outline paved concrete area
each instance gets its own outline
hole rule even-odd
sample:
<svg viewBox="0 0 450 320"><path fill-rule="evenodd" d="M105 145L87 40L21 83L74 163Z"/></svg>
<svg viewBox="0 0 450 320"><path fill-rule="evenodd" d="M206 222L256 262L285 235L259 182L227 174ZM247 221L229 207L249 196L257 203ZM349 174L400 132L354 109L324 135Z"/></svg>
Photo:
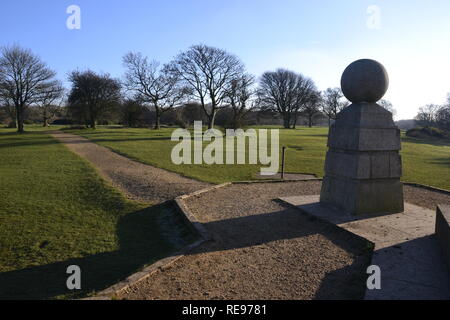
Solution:
<svg viewBox="0 0 450 320"><path fill-rule="evenodd" d="M435 211L407 203L405 203L405 212L388 215L374 215L354 216L320 203L318 194L313 196L297 196L280 198L281 200L298 207L302 211L326 221L330 222L348 231L358 235L374 243L375 247L371 264L380 266L381 272L381 290L366 290L365 299L450 299L450 276L448 272L437 240L434 235L435 221Z"/></svg>

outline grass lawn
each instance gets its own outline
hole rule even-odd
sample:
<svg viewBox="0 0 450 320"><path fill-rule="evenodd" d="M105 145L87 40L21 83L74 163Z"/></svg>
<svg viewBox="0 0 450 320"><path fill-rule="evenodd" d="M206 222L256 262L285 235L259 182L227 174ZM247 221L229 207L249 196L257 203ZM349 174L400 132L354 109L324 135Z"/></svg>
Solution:
<svg viewBox="0 0 450 320"><path fill-rule="evenodd" d="M201 180L214 183L220 183L228 181L251 180L258 171L261 165L177 165L173 164L170 157L172 148L178 143L169 140L173 129L165 128L157 131L150 129L141 129L114 127L101 127L96 130L70 130L71 132L79 134L97 143L136 160ZM403 181L416 182L450 190L450 143L415 139L406 137L403 132L402 137ZM295 130L285 129L280 129L280 145L288 147L286 155L286 172L312 173L322 177L326 146L328 128L306 128L302 127Z"/></svg>
<svg viewBox="0 0 450 320"><path fill-rule="evenodd" d="M166 222L169 217L186 242L193 240L182 222L178 221L171 208L165 205L151 206L147 204L127 200L120 193L104 182L89 164L38 128L34 127L24 134L17 134L11 129L0 129L0 299L17 298L70 298L85 295L104 288L127 276L144 265L168 255L180 246L169 240L175 231ZM82 290L75 293L66 289L67 267L74 264L81 267Z"/></svg>

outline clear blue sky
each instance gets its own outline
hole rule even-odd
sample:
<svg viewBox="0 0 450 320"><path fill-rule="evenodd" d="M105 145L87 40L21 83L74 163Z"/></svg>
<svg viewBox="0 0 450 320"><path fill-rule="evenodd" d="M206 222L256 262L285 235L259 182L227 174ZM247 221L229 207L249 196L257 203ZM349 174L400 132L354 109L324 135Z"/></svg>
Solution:
<svg viewBox="0 0 450 320"><path fill-rule="evenodd" d="M166 63L176 54L193 44L202 43L226 49L240 57L250 72L258 76L264 71L285 67L312 77L320 89L339 85L340 76L344 68L352 61L361 58L373 58L384 64L390 76L391 85L386 98L392 101L398 113L397 119L412 118L416 113L419 106L428 103L442 103L450 89L450 0L412 0L351 0L317 1L286 0L168 0L164 1L148 0L39 0L1 0L0 5L0 46L16 43L29 48L39 55L65 80L67 72L77 68L108 72L115 77L120 77L123 73L121 58L127 51L139 51L152 58ZM67 15L66 10L69 5L78 5L81 9L81 30L69 30L66 26ZM376 5L379 10L379 19L373 20L374 12L367 12L370 5Z"/></svg>

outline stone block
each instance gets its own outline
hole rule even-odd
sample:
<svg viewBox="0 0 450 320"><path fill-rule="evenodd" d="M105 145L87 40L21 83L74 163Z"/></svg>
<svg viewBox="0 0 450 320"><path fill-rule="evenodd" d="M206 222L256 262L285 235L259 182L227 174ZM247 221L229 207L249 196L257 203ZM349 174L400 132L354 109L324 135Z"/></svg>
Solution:
<svg viewBox="0 0 450 320"><path fill-rule="evenodd" d="M386 214L402 212L404 208L403 203L403 184L397 179L373 179L361 180L338 177L334 177L330 175L326 175L323 180L320 201L326 203L330 204L353 215L368 214Z"/></svg>
<svg viewBox="0 0 450 320"><path fill-rule="evenodd" d="M337 125L333 125L330 129L328 141L328 147L338 149L358 151L388 151L399 150L401 149L400 140L400 130L397 128L370 128L348 127Z"/></svg>
<svg viewBox="0 0 450 320"><path fill-rule="evenodd" d="M396 177L401 178L402 174L402 166L401 155L396 152L391 152L390 155L389 159L390 177L392 178Z"/></svg>
<svg viewBox="0 0 450 320"><path fill-rule="evenodd" d="M372 128L396 128L395 124L392 117L392 113L383 108L379 105L375 103L355 103L344 109L338 114L336 119L340 126Z"/></svg>
<svg viewBox="0 0 450 320"><path fill-rule="evenodd" d="M389 166L390 162L390 158L389 153L383 152L378 152L370 156L371 161L370 162L370 167L369 178L376 178L374 179L383 178L389 178L390 176L390 168Z"/></svg>
<svg viewBox="0 0 450 320"><path fill-rule="evenodd" d="M401 159L398 153L390 151L370 152L361 152L357 153L353 152L333 150L327 152L325 163L325 171L326 175L339 176L356 179L374 179L397 178L401 178Z"/></svg>

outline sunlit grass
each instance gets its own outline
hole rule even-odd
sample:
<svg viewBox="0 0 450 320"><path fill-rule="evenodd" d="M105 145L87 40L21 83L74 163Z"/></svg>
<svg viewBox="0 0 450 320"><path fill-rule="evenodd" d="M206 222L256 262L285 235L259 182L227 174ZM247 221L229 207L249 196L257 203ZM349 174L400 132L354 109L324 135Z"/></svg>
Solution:
<svg viewBox="0 0 450 320"><path fill-rule="evenodd" d="M208 165L204 164L198 165L190 164L174 165L171 159L171 150L178 143L169 140L174 129L166 128L160 130L113 127L101 127L96 130L83 130L73 131L97 143L136 160L182 174L200 180L215 183L220 183L229 181L253 180L263 165ZM402 133L403 180L425 184L450 190L450 143L446 142L420 140L406 137ZM310 173L322 177L325 156L328 128L309 128L301 127L295 130L289 129L280 129L280 147L284 146L288 147L286 154L286 172ZM267 126L263 128L277 128L274 126Z"/></svg>
<svg viewBox="0 0 450 320"><path fill-rule="evenodd" d="M28 133L18 134L12 129L0 129L0 299L15 298L48 298L74 296L66 287L66 268L73 263L82 268L82 290L75 295L86 294L113 284L144 265L167 255L175 249L162 233L160 222L170 209L164 206L151 207L147 204L127 200L121 194L106 183L88 163L36 127L27 127Z"/></svg>

